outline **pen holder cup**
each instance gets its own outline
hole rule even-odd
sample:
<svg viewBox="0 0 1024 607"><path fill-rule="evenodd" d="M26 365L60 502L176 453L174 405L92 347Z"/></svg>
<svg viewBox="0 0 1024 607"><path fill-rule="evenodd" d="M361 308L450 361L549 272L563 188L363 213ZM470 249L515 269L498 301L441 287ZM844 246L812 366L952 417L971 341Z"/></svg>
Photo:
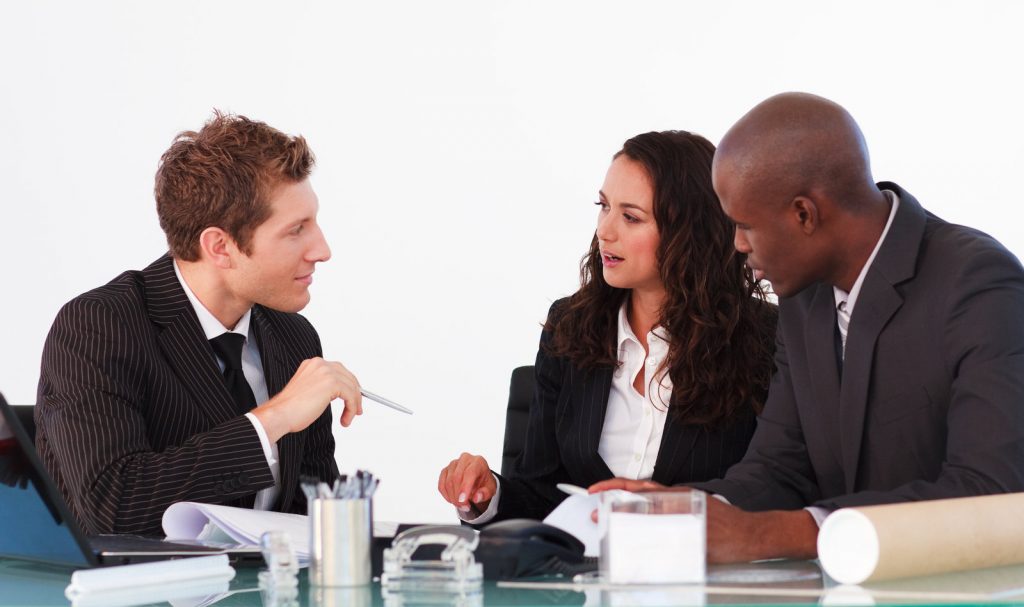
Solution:
<svg viewBox="0 0 1024 607"><path fill-rule="evenodd" d="M371 583L372 503L371 498L347 499L320 498L312 501L309 510L311 530L311 556L309 574L310 584L318 586L337 587L365 585Z"/></svg>
<svg viewBox="0 0 1024 607"><path fill-rule="evenodd" d="M602 534L600 558L601 574L608 582L629 584L640 583L699 583L704 581L706 572L706 494L698 490L682 489L673 491L631 493L611 490L600 495L599 523Z"/></svg>

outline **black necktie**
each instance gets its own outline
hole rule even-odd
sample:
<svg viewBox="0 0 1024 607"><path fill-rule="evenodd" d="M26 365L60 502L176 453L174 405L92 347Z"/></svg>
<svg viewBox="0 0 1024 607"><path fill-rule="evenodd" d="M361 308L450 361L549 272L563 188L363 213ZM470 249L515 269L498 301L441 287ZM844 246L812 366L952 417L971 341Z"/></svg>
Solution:
<svg viewBox="0 0 1024 607"><path fill-rule="evenodd" d="M210 340L212 347L225 366L223 372L226 385L236 404L237 411L241 414L247 413L256 406L256 399L244 375L241 362L241 356L245 337L237 333L227 332Z"/></svg>

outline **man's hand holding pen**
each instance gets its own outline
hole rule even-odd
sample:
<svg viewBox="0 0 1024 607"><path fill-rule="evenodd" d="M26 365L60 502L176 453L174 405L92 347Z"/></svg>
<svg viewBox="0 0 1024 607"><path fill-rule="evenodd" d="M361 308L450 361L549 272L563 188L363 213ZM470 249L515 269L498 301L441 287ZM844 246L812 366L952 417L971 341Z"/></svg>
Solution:
<svg viewBox="0 0 1024 607"><path fill-rule="evenodd" d="M275 442L284 434L301 431L313 423L336 398L344 401L344 410L339 421L343 427L348 427L357 415L362 415L362 396L391 408L412 415L411 410L378 395L362 390L356 377L340 363L317 357L303 361L292 378L282 391L252 412L261 423L270 441Z"/></svg>
<svg viewBox="0 0 1024 607"><path fill-rule="evenodd" d="M354 375L340 363L317 357L303 361L290 381L278 394L252 412L261 423L270 441L275 442L286 434L303 430L319 417L334 399L344 400L344 411L339 422L345 427L349 426L355 417L362 414L362 397L358 381Z"/></svg>

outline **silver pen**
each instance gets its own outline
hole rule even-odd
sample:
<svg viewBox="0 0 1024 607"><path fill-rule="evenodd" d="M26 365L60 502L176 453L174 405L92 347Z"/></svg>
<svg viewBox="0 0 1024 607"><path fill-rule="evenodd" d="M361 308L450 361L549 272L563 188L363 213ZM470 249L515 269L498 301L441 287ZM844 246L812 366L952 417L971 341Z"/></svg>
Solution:
<svg viewBox="0 0 1024 607"><path fill-rule="evenodd" d="M369 399L386 406L407 414L413 414L413 411L385 398L377 395L364 389L360 389L362 396Z"/></svg>

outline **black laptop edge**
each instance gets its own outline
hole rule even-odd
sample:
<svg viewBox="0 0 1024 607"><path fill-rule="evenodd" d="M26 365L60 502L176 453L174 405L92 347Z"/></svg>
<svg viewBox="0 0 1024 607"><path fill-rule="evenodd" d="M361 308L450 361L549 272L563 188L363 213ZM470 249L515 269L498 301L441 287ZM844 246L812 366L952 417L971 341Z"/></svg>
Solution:
<svg viewBox="0 0 1024 607"><path fill-rule="evenodd" d="M38 456L33 444L14 411L1 393L0 396L0 410L8 426L13 432L16 441L21 448L21 453L28 461L34 472L33 482L38 482L37 488L45 493L45 497L57 511L87 561L87 567L97 567L101 564L74 516L70 512L62 495L57 489ZM50 563L57 563L77 567L84 565L78 562L37 559L17 554L0 554L0 556Z"/></svg>
<svg viewBox="0 0 1024 607"><path fill-rule="evenodd" d="M226 554L234 565L262 565L263 557L259 547L237 546L221 548L188 543L167 542L167 549L149 551L141 547L121 550L115 549L101 550L92 543L71 513L63 496L56 487L50 475L40 460L32 442L13 409L0 393L0 413L12 430L20 451L32 468L34 484L38 479L37 490L44 492L43 496L57 511L79 549L86 562L69 561L53 558L39 558L24 554L8 554L0 553L0 557L4 557L77 568L90 567L100 567L184 557ZM106 540L115 540L116 536L100 536L102 544ZM138 538L156 543L162 541L155 538ZM119 536L123 539L130 541L138 536Z"/></svg>

